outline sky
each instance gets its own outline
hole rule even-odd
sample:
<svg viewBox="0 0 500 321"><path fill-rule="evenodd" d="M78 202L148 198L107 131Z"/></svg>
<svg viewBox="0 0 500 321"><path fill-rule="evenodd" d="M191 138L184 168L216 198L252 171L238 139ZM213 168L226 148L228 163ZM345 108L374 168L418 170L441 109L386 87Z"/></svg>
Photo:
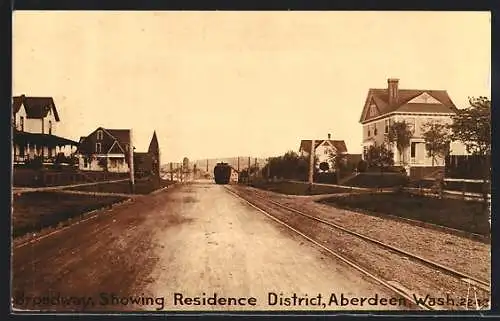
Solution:
<svg viewBox="0 0 500 321"><path fill-rule="evenodd" d="M61 119L55 134L76 140L101 126L108 128L131 128L136 151L145 151L155 130L161 147L162 163L181 161L184 156L193 159L239 156L267 157L281 155L290 150L298 151L301 139L326 139L329 132L333 139L345 140L349 153L361 153L362 127L358 120L369 88L387 88L387 78L398 78L400 89L446 89L458 108L467 107L468 96L490 96L491 30L489 12L315 12L284 11L280 12L165 11L155 12L15 11L13 18L13 95L53 96Z"/></svg>

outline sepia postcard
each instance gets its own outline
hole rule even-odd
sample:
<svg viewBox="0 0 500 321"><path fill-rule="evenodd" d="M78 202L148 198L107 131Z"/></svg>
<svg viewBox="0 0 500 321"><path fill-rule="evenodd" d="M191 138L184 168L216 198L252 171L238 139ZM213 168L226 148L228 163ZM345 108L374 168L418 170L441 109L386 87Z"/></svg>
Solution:
<svg viewBox="0 0 500 321"><path fill-rule="evenodd" d="M13 16L12 173L12 231L11 308L13 312L222 312L317 311L474 311L491 309L491 92L491 12L247 11L14 11Z"/></svg>

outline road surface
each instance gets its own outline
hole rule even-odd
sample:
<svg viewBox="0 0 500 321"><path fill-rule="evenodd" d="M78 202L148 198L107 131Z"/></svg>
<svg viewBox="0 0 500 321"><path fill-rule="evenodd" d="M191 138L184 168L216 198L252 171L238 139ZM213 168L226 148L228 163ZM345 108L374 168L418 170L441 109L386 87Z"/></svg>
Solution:
<svg viewBox="0 0 500 321"><path fill-rule="evenodd" d="M37 242L13 250L13 275L12 284L15 308L34 310L81 311L118 311L239 310L253 311L272 310L310 310L369 309L374 310L407 309L398 305L383 305L383 298L390 300L394 295L303 239L295 235L227 191L224 187L210 183L192 183L177 186L164 192L140 198L103 212L96 218L71 227ZM351 299L355 305L341 305Z"/></svg>

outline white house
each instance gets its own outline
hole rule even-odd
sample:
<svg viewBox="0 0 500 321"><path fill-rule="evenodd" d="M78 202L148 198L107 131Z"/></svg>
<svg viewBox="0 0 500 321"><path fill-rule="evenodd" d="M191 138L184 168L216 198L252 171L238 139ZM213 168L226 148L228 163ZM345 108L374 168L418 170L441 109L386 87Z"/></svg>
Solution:
<svg viewBox="0 0 500 321"><path fill-rule="evenodd" d="M363 148L363 158L365 158L370 145L387 143L387 137L391 123L405 121L413 132L413 136L410 141L410 145L404 152L401 160L395 144L388 144L394 153L394 162L397 166L404 160L407 168L416 167L444 166L445 159L435 159L433 164L432 157L428 156L425 146L422 126L428 122L452 123L452 117L458 110L445 90L405 89L399 89L399 79L388 79L388 87L381 89L369 89L361 115L360 122L362 124L363 136L362 144ZM451 142L451 154L465 154L465 147L457 142Z"/></svg>
<svg viewBox="0 0 500 321"><path fill-rule="evenodd" d="M323 162L328 163L330 172L334 169L334 163L332 159L331 154L340 154L347 155L347 148L344 140L331 140L331 135L329 134L326 140L319 139L315 141L315 156L317 160L316 163L317 168ZM309 157L311 149L312 140L302 140L299 149L299 155L305 157Z"/></svg>
<svg viewBox="0 0 500 321"><path fill-rule="evenodd" d="M237 183L239 179L239 174L238 170L231 166L231 169L230 182L235 183Z"/></svg>
<svg viewBox="0 0 500 321"><path fill-rule="evenodd" d="M52 97L29 97L22 95L13 97L12 108L13 148L14 163L21 163L36 157L42 157L45 162L53 162L55 157L58 153L62 153L67 157L74 152L78 143L66 138L56 136L58 126L60 119L58 111Z"/></svg>

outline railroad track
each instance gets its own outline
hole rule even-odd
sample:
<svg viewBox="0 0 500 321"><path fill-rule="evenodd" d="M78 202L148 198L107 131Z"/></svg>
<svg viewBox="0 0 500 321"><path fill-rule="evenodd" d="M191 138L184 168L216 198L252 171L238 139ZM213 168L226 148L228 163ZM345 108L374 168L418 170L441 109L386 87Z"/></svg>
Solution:
<svg viewBox="0 0 500 321"><path fill-rule="evenodd" d="M410 260L415 261L452 277L457 278L490 294L490 283L480 279L456 270L414 254L397 247L390 245L323 219L303 212L262 196L257 193L252 193L252 196L274 205L280 208L322 224L331 229L334 229L353 236L384 249L400 255ZM416 302L413 296L409 295L409 290L400 285L390 281L384 280L365 269L353 261L323 245L309 236L301 232L268 212L238 193L231 189L226 187L229 192L241 199L251 206L285 227L300 235L342 261L380 284L396 293L418 308L426 310L440 310L436 307L427 305Z"/></svg>

